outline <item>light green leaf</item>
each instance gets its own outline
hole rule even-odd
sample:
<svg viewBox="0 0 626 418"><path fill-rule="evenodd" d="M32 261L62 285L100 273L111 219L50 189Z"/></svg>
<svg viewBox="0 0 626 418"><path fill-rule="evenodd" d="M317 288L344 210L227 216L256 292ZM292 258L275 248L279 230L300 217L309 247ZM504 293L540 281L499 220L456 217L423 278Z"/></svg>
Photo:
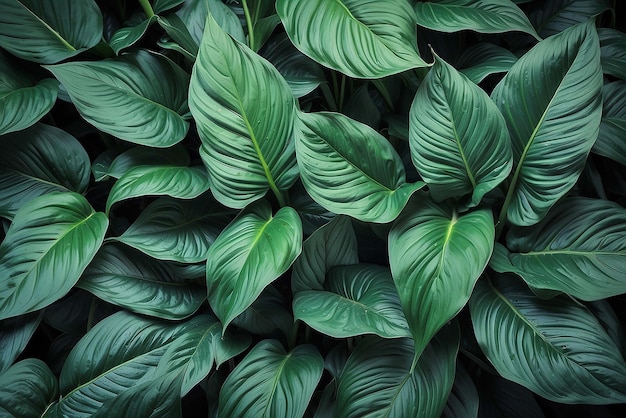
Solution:
<svg viewBox="0 0 626 418"><path fill-rule="evenodd" d="M448 398L442 414L442 418L477 418L479 409L479 394L469 374L459 361L457 363L454 383L450 394Z"/></svg>
<svg viewBox="0 0 626 418"><path fill-rule="evenodd" d="M311 114L299 113L298 133L296 139L296 149L302 182L313 199L322 206L335 213L349 215L365 222L385 223L393 221L398 215L414 192L424 186L424 182L406 183L405 171L400 158L391 144L377 132L368 126L337 113L320 112Z"/></svg>
<svg viewBox="0 0 626 418"><path fill-rule="evenodd" d="M315 347L311 345L298 345L291 352L286 352L277 340L264 340L257 344L243 360L238 364L225 381L220 392L218 417L247 417L270 418L277 417L298 418L303 416L322 374L323 368L323 359Z"/></svg>
<svg viewBox="0 0 626 418"><path fill-rule="evenodd" d="M27 129L2 136L0 143L0 216L13 217L18 210L34 198L53 192L64 192L73 191L84 194L89 183L90 167L89 156L79 142L69 134L55 127L42 124L37 124Z"/></svg>
<svg viewBox="0 0 626 418"><path fill-rule="evenodd" d="M385 338L411 337L411 336L390 271L386 267L364 264L334 267L329 272L325 284L327 291L311 290L296 292L293 303L294 318L301 320L320 332L335 338L343 338L366 334L375 334Z"/></svg>
<svg viewBox="0 0 626 418"><path fill-rule="evenodd" d="M252 304L264 288L286 271L301 252L302 244L302 232L300 219L294 209L286 206L273 215L269 204L265 201L260 201L245 208L234 221L224 229L209 249L207 258L206 273L209 303L225 329L232 320Z"/></svg>
<svg viewBox="0 0 626 418"><path fill-rule="evenodd" d="M610 0L555 0L547 2L538 2L528 12L529 19L542 37L547 37L563 31L568 28L575 25L586 22L598 15L611 8L613 2Z"/></svg>
<svg viewBox="0 0 626 418"><path fill-rule="evenodd" d="M435 55L435 64L419 87L410 110L410 144L412 161L421 176L428 185L430 194L435 201L472 194L467 206L472 207L478 205L485 194L491 191L509 175L512 167L512 156L509 136L506 129L506 122L496 106L484 91L440 58Z"/></svg>
<svg viewBox="0 0 626 418"><path fill-rule="evenodd" d="M189 125L182 117L187 111L187 87L189 83L189 75L165 56L143 50L111 59L94 62L84 61L70 62L46 67L62 83L81 116L98 129L126 141L153 147L168 147L179 142L186 136Z"/></svg>
<svg viewBox="0 0 626 418"><path fill-rule="evenodd" d="M474 211L461 216L448 204L437 204L424 196L421 200L408 207L404 214L395 222L389 234L389 252L391 269L407 321L415 341L415 357L417 358L437 331L457 314L467 303L477 280L487 264L492 253L495 233L491 211L484 209Z"/></svg>
<svg viewBox="0 0 626 418"><path fill-rule="evenodd" d="M157 20L157 16L154 15L135 26L128 26L118 29L113 35L109 43L116 55L118 55L124 49L131 47L143 37L151 25Z"/></svg>
<svg viewBox="0 0 626 418"><path fill-rule="evenodd" d="M108 220L103 213L96 213L83 196L70 192L50 194L34 199L17 212L4 240L0 246L0 320L20 315L40 309L63 297L75 284L101 245L108 225Z"/></svg>
<svg viewBox="0 0 626 418"><path fill-rule="evenodd" d="M43 361L31 358L20 361L0 375L0 417L9 418L41 417L49 404L57 398L59 389L56 377Z"/></svg>
<svg viewBox="0 0 626 418"><path fill-rule="evenodd" d="M607 28L598 28L601 50L601 59L603 71L604 73L621 79L626 81L626 33L620 31L615 29Z"/></svg>
<svg viewBox="0 0 626 418"><path fill-rule="evenodd" d="M626 209L615 203L603 200L578 197L572 197L564 200L555 206L542 222L530 228L513 227L509 230L506 239L508 249L500 244L494 254L491 265L497 272L513 272L521 276L531 287L536 289L560 291L586 301L597 300L626 293Z"/></svg>
<svg viewBox="0 0 626 418"><path fill-rule="evenodd" d="M189 105L196 122L202 142L200 154L208 170L213 194L219 202L227 206L239 209L262 197L271 189L282 204L282 192L290 187L297 178L297 169L292 138L295 100L288 85L273 66L244 45L234 40L223 31L209 15L199 54L193 69L189 94Z"/></svg>
<svg viewBox="0 0 626 418"><path fill-rule="evenodd" d="M323 0L277 0L276 9L291 40L297 48L320 64L356 78L380 78L414 68L426 67L428 64L421 59L417 50L415 16L410 4L405 0L389 0L382 2L375 0L341 0L330 2Z"/></svg>
<svg viewBox="0 0 626 418"><path fill-rule="evenodd" d="M470 310L476 337L483 351L502 376L526 387L544 398L562 403L605 404L626 402L626 364L618 349L593 315L582 305L567 297L559 297L546 301L538 298L519 280L511 275L502 275L494 282L479 282L470 302Z"/></svg>
<svg viewBox="0 0 626 418"><path fill-rule="evenodd" d="M49 0L0 0L0 47L21 58L39 63L49 64L58 62L76 55L83 51L96 45L101 40L103 29L103 19L99 8L93 0L55 0L54 7L50 7Z"/></svg>
<svg viewBox="0 0 626 418"><path fill-rule="evenodd" d="M571 189L584 167L586 158L598 135L602 109L602 75L598 38L593 21L566 30L539 43L517 62L493 91L492 97L504 115L511 135L515 169L504 206L509 220L515 225L528 226L539 222L553 205Z"/></svg>
<svg viewBox="0 0 626 418"><path fill-rule="evenodd" d="M466 49L461 55L457 63L457 67L468 79L477 84L483 81L487 76L498 73L508 72L518 59L512 52L505 48L491 43L483 42L474 45Z"/></svg>
<svg viewBox="0 0 626 418"><path fill-rule="evenodd" d="M108 167L104 170L103 174L118 179L131 169L138 166L186 166L190 164L190 159L189 154L183 145L178 144L169 148L153 148L140 146L134 147L118 155L113 159Z"/></svg>
<svg viewBox="0 0 626 418"><path fill-rule="evenodd" d="M41 312L33 313L0 321L0 374L7 370L14 362L22 352L30 340L40 323L42 318Z"/></svg>
<svg viewBox="0 0 626 418"><path fill-rule="evenodd" d="M626 81L622 80L605 84L603 90L603 115L600 127L598 138L593 147L592 151L597 154L605 156L626 166Z"/></svg>
<svg viewBox="0 0 626 418"><path fill-rule="evenodd" d="M178 17L183 21L187 28L189 33L197 45L200 46L208 15L210 14L220 27L236 40L244 44L246 43L246 37L239 19L235 13L225 4L220 0L186 0L180 9L175 12Z"/></svg>

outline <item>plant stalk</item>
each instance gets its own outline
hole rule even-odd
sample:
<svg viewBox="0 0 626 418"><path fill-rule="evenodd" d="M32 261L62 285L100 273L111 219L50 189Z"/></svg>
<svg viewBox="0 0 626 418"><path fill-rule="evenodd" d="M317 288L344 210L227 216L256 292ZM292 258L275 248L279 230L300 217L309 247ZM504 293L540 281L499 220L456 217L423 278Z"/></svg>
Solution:
<svg viewBox="0 0 626 418"><path fill-rule="evenodd" d="M150 18L154 16L155 16L154 10L153 10L151 5L150 4L149 0L138 0L143 10L149 19Z"/></svg>
<svg viewBox="0 0 626 418"><path fill-rule="evenodd" d="M252 18L246 0L242 0L242 4L246 21L246 24L248 28L248 42L249 46L252 50L256 52L255 44L254 31L254 26L252 22Z"/></svg>

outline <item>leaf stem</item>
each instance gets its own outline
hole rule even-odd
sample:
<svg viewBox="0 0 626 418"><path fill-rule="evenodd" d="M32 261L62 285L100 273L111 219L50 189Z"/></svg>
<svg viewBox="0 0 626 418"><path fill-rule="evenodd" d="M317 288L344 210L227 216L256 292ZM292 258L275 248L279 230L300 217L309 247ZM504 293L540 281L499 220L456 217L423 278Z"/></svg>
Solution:
<svg viewBox="0 0 626 418"><path fill-rule="evenodd" d="M255 44L254 31L254 25L253 27L252 19L246 0L242 0L242 4L243 6L246 23L248 30L248 43L250 48L256 52Z"/></svg>
<svg viewBox="0 0 626 418"><path fill-rule="evenodd" d="M149 0L138 0L141 6L148 18L155 16L154 10L153 10L151 4L150 6Z"/></svg>

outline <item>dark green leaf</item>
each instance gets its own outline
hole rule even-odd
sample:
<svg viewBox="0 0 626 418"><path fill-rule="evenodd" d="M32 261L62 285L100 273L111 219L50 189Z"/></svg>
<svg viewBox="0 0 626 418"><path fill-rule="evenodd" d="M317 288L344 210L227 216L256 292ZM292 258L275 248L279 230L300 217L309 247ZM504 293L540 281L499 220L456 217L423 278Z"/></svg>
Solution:
<svg viewBox="0 0 626 418"><path fill-rule="evenodd" d="M529 18L541 36L547 37L563 31L568 28L577 24L583 23L612 7L612 0L553 0L548 2L536 2L534 7L529 12Z"/></svg>
<svg viewBox="0 0 626 418"><path fill-rule="evenodd" d="M185 2L185 0L152 0L152 7L155 14L161 14L166 11L174 8Z"/></svg>
<svg viewBox="0 0 626 418"><path fill-rule="evenodd" d="M190 162L189 153L182 145L178 144L169 148L154 148L138 146L130 149L116 156L104 171L104 175L118 179L131 169L138 166L187 166Z"/></svg>
<svg viewBox="0 0 626 418"><path fill-rule="evenodd" d="M603 115L600 127L598 138L592 149L594 153L605 156L626 166L626 81L619 81L605 84L603 91Z"/></svg>
<svg viewBox="0 0 626 418"><path fill-rule="evenodd" d="M533 393L524 387L502 377L484 375L480 383L480 399L479 418L546 418Z"/></svg>
<svg viewBox="0 0 626 418"><path fill-rule="evenodd" d="M285 296L272 285L268 285L254 302L243 312L232 321L234 325L249 332L260 335L271 335L277 330L281 332L285 337L289 336L294 325L294 319L292 313L285 307L289 305L286 300Z"/></svg>
<svg viewBox="0 0 626 418"><path fill-rule="evenodd" d="M604 73L621 79L626 81L626 34L616 29L604 28L598 28L601 50L601 59L603 71Z"/></svg>
<svg viewBox="0 0 626 418"><path fill-rule="evenodd" d="M38 417L42 416L48 405L57 398L59 389L57 379L47 365L39 359L26 359L17 363L0 375L0 416L7 418L19 418Z"/></svg>
<svg viewBox="0 0 626 418"><path fill-rule="evenodd" d="M478 84L491 74L507 72L515 63L519 59L512 52L507 49L491 43L484 42L473 45L463 52L459 58L457 67L461 68L461 72L473 82Z"/></svg>
<svg viewBox="0 0 626 418"><path fill-rule="evenodd" d="M139 24L135 26L129 26L121 28L114 33L109 43L115 54L119 55L121 50L131 47L143 37L151 25L157 20L157 16L155 15L143 21Z"/></svg>
<svg viewBox="0 0 626 418"><path fill-rule="evenodd" d="M0 321L0 374L7 370L14 362L22 352L30 340L41 321L42 317L41 313L33 313Z"/></svg>
<svg viewBox="0 0 626 418"><path fill-rule="evenodd" d="M457 363L454 383L441 418L477 418L479 409L479 395L475 385L465 368L459 363Z"/></svg>

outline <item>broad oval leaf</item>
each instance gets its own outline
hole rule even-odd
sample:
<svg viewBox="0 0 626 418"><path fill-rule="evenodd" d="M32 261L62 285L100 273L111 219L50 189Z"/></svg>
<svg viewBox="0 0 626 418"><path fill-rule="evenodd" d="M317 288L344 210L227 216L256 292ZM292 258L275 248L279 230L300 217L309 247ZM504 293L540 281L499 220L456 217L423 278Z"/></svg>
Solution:
<svg viewBox="0 0 626 418"><path fill-rule="evenodd" d="M420 57L417 49L415 15L409 3L405 0L389 0L382 2L375 0L341 0L329 2L324 0L277 0L276 9L290 38L296 47L304 53L323 65L355 78L380 78L414 68L424 67L428 65Z"/></svg>
<svg viewBox="0 0 626 418"><path fill-rule="evenodd" d="M288 418L299 418L303 416L322 374L324 363L322 357L313 345L299 345L287 353L277 340L264 340L257 344L230 374L220 390L218 417L241 417L245 416L263 418L283 417Z"/></svg>
<svg viewBox="0 0 626 418"><path fill-rule="evenodd" d="M491 210L481 209L460 216L449 204L437 204L425 197L418 202L407 207L406 211L394 224L389 234L389 250L391 271L400 297L405 315L415 341L415 356L418 357L436 332L459 312L469 300L476 282L486 266L493 251L495 232Z"/></svg>
<svg viewBox="0 0 626 418"><path fill-rule="evenodd" d="M37 312L0 321L0 375L9 368L20 355L32 337L40 323L42 318L41 312Z"/></svg>
<svg viewBox="0 0 626 418"><path fill-rule="evenodd" d="M103 19L99 8L93 0L55 0L54 7L50 7L49 0L0 0L0 46L18 57L39 63L49 64L58 62L78 54L83 51L96 45L101 40L103 29Z"/></svg>
<svg viewBox="0 0 626 418"><path fill-rule="evenodd" d="M538 2L533 5L528 12L528 17L542 37L547 37L559 33L574 25L586 22L605 11L612 8L613 2L609 0L554 0L547 2Z"/></svg>
<svg viewBox="0 0 626 418"><path fill-rule="evenodd" d="M232 320L252 304L264 288L286 271L301 252L302 244L302 229L300 220L295 210L286 206L273 215L269 204L265 201L259 201L249 206L240 213L237 218L223 230L209 249L207 258L206 273L209 303L225 329Z"/></svg>
<svg viewBox="0 0 626 418"><path fill-rule="evenodd" d="M578 197L572 197L564 200L554 207L543 221L530 228L513 227L509 230L506 239L508 249L499 244L490 265L499 272L513 272L519 275L534 289L556 290L586 301L598 300L621 294L626 292L626 209L615 203L603 200Z"/></svg>
<svg viewBox="0 0 626 418"><path fill-rule="evenodd" d="M514 275L502 275L493 283L480 281L477 286L470 302L470 310L476 337L483 351L502 376L526 387L544 398L563 403L605 404L626 402L626 364L618 349L597 320L586 307L565 296L546 301L538 298L519 280Z"/></svg>
<svg viewBox="0 0 626 418"><path fill-rule="evenodd" d="M605 156L626 166L626 81L621 80L619 81L605 84L603 90L603 115L597 140L594 144L592 151L597 154Z"/></svg>
<svg viewBox="0 0 626 418"><path fill-rule="evenodd" d="M485 92L435 54L435 64L419 87L410 110L410 143L412 160L420 175L428 185L430 194L435 201L472 194L468 205L473 207L479 204L484 195L493 189L509 175L512 167L512 156L509 136L506 129L506 122L496 106Z"/></svg>
<svg viewBox="0 0 626 418"><path fill-rule="evenodd" d="M602 109L602 75L598 37L593 21L573 27L542 41L520 58L494 90L491 96L504 115L511 135L515 169L504 206L509 220L515 225L528 226L539 222L553 205L571 189L584 167L586 158L598 135Z"/></svg>
<svg viewBox="0 0 626 418"><path fill-rule="evenodd" d="M283 199L282 192L290 187L297 178L297 168L292 137L295 100L286 82L274 67L243 44L236 41L223 31L209 14L199 54L193 69L189 94L189 105L195 120L202 143L200 154L208 170L212 193L220 203L233 208L241 208L262 197L271 189L279 200Z"/></svg>
<svg viewBox="0 0 626 418"><path fill-rule="evenodd" d="M405 169L400 158L391 144L377 132L368 126L337 113L321 112L308 114L300 112L296 142L296 149L301 178L306 189L313 199L323 207L337 214L345 214L366 222L386 223L394 220L404 207L412 194L424 186L424 182L406 183Z"/></svg>
<svg viewBox="0 0 626 418"><path fill-rule="evenodd" d="M153 147L168 147L179 142L186 136L189 125L181 116L187 112L187 87L189 83L189 75L169 59L161 55L141 50L112 59L94 62L86 61L70 62L46 67L62 83L81 116L98 129L126 141Z"/></svg>
<svg viewBox="0 0 626 418"><path fill-rule="evenodd" d="M4 240L0 246L0 319L10 318L40 309L63 297L75 284L102 244L109 221L103 213L96 213L84 197L78 194L68 192L50 194L34 199L17 212Z"/></svg>
<svg viewBox="0 0 626 418"><path fill-rule="evenodd" d="M2 136L0 143L0 216L13 217L19 209L32 199L53 192L65 192L72 191L84 194L89 183L90 169L90 163L88 154L77 140L66 132L54 127L42 124L37 124L27 129Z"/></svg>
<svg viewBox="0 0 626 418"><path fill-rule="evenodd" d="M311 290L296 292L293 302L294 319L303 321L318 331L335 338L343 338L366 334L375 334L385 338L395 338L411 336L390 271L385 267L373 265L360 264L356 265L334 267L329 271L325 284L327 291Z"/></svg>
<svg viewBox="0 0 626 418"><path fill-rule="evenodd" d="M45 363L39 359L29 358L17 363L0 375L0 416L8 418L41 417L48 406L58 397L58 385L57 378Z"/></svg>
<svg viewBox="0 0 626 418"><path fill-rule="evenodd" d="M457 66L460 70L468 79L477 84L481 82L488 76L492 74L508 72L511 67L517 62L518 57L506 48L487 42L483 42L474 45L465 50L458 59Z"/></svg>

